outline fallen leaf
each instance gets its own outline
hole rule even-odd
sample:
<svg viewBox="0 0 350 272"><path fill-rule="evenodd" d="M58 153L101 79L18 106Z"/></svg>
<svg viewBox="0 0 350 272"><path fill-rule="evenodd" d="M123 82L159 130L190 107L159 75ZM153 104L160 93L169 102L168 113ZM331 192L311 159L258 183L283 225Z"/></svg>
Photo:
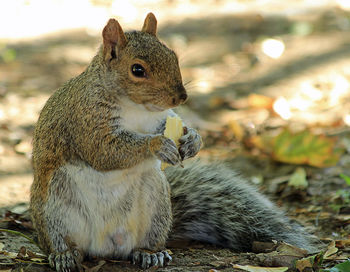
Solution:
<svg viewBox="0 0 350 272"><path fill-rule="evenodd" d="M271 252L275 250L277 246L277 243L275 242L269 242L253 241L252 248L252 252L257 253L266 253Z"/></svg>
<svg viewBox="0 0 350 272"><path fill-rule="evenodd" d="M5 246L5 244L1 243L0 244L0 251L2 251Z"/></svg>
<svg viewBox="0 0 350 272"><path fill-rule="evenodd" d="M248 96L248 103L250 107L257 108L271 109L273 105L274 101L274 99L273 98L258 94L253 93Z"/></svg>
<svg viewBox="0 0 350 272"><path fill-rule="evenodd" d="M239 265L234 264L236 265L233 265L233 268L241 269L246 271L253 272L284 272L288 270L288 267L260 267L247 265L243 266Z"/></svg>
<svg viewBox="0 0 350 272"><path fill-rule="evenodd" d="M231 130L238 141L242 141L242 140L244 136L244 130L240 124L236 121L235 120L231 120L228 124L230 130Z"/></svg>
<svg viewBox="0 0 350 272"><path fill-rule="evenodd" d="M47 260L43 258L31 258L30 260L34 262L46 262Z"/></svg>
<svg viewBox="0 0 350 272"><path fill-rule="evenodd" d="M299 272L303 272L305 268L312 268L313 266L313 264L312 264L310 259L308 258L304 258L300 260L297 260L296 263L295 267Z"/></svg>
<svg viewBox="0 0 350 272"><path fill-rule="evenodd" d="M19 251L17 257L17 258L21 258L22 259L26 257L27 251L26 247L22 246Z"/></svg>
<svg viewBox="0 0 350 272"><path fill-rule="evenodd" d="M0 255L3 255L9 258L16 258L18 253L8 251L2 250L4 251L0 251Z"/></svg>
<svg viewBox="0 0 350 272"><path fill-rule="evenodd" d="M350 239L347 239L343 240L338 240L334 241L336 242L336 247L339 248L344 249L342 248L350 247Z"/></svg>
<svg viewBox="0 0 350 272"><path fill-rule="evenodd" d="M308 252L307 250L303 249L300 248L284 242L281 242L276 249L276 251L285 255L288 255L298 257L303 257L307 256Z"/></svg>
<svg viewBox="0 0 350 272"><path fill-rule="evenodd" d="M258 136L253 137L249 140L252 145L260 149L271 156L274 160L292 164L306 164L317 167L327 167L335 165L339 160L344 150L341 148L336 147L337 138L323 135L316 135L308 130L300 131L302 132L293 133L286 128L277 135L273 135L268 133Z"/></svg>
<svg viewBox="0 0 350 272"><path fill-rule="evenodd" d="M292 187L294 187L298 189L305 189L308 185L308 183L306 177L306 172L304 168L300 167L298 167L291 176L288 182L288 185Z"/></svg>
<svg viewBox="0 0 350 272"><path fill-rule="evenodd" d="M327 259L332 259L332 257L329 257L332 255L338 252L338 247L337 249L334 239L328 246L326 252L324 254L324 258Z"/></svg>
<svg viewBox="0 0 350 272"><path fill-rule="evenodd" d="M323 261L323 252L318 253L318 254L304 258L295 262L295 267L299 272L310 271L319 271L319 268Z"/></svg>

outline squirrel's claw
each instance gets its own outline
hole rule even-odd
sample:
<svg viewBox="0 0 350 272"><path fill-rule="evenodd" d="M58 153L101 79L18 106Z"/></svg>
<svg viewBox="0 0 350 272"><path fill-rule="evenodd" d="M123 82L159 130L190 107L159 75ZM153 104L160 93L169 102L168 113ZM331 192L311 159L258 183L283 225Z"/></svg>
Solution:
<svg viewBox="0 0 350 272"><path fill-rule="evenodd" d="M152 139L151 142L151 148L153 153L157 158L163 162L173 165L181 164L182 160L178 150L174 141L161 135L162 136L157 136Z"/></svg>
<svg viewBox="0 0 350 272"><path fill-rule="evenodd" d="M69 250L66 251L61 253L51 253L48 258L50 266L56 270L57 272L82 271L82 268L80 263L81 261L81 254L77 251L78 252L73 252Z"/></svg>
<svg viewBox="0 0 350 272"><path fill-rule="evenodd" d="M181 156L182 160L184 160L195 156L199 151L201 147L202 143L201 137L196 130L191 128L187 128L187 133L180 138L179 141L180 145L179 152Z"/></svg>
<svg viewBox="0 0 350 272"><path fill-rule="evenodd" d="M143 269L147 269L155 266L162 267L168 264L172 261L172 258L167 251L163 251L155 253L150 253L146 251L140 250L141 251L137 251L133 252L131 257L132 259L132 263L136 265L138 265Z"/></svg>

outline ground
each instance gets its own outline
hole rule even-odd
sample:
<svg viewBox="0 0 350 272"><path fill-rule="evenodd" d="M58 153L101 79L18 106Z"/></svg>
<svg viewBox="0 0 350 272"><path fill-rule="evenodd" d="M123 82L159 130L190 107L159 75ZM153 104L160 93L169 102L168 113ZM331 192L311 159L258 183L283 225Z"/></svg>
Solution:
<svg viewBox="0 0 350 272"><path fill-rule="evenodd" d="M269 15L257 13L196 17L160 25L158 36L178 54L184 81L190 97L187 103L179 111L189 126L197 128L204 139L204 146L199 155L203 160L222 160L241 173L249 183L253 183L291 217L307 227L309 231L325 241L324 251L333 240L339 251L328 256L320 267L329 268L350 258L350 186L339 174L350 176L350 109L350 13L338 7L327 8L288 15ZM52 92L70 78L81 73L96 51L101 40L99 35L92 35L83 30L75 30L27 41L0 43L0 228L16 230L35 238L28 214L29 187L33 178L30 161L32 133L40 110ZM200 244L187 244L181 247L170 247L174 260L170 266L159 271L233 271L233 264L265 266L292 266L292 262L274 263L268 262L265 253L235 253L229 250ZM262 145L265 135L272 137L287 128L294 133L305 131L310 134L329 139L329 152L325 155L320 151L311 150L312 156L327 156L334 159L335 163L323 163L316 165L307 160L295 162L284 161ZM0 271L50 271L46 265L33 264L33 256L11 258L3 252L19 252L22 246L36 254L40 250L21 236L0 232ZM92 271L138 270L127 262L102 261L98 267L99 260L93 260L84 264ZM295 188L289 182L295 173L302 173L308 185ZM272 55L281 49L281 56Z"/></svg>

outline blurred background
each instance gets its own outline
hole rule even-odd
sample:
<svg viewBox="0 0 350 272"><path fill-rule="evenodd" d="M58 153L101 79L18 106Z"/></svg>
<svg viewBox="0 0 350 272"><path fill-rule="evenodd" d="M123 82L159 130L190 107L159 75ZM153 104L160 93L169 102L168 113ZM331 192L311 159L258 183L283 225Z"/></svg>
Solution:
<svg viewBox="0 0 350 272"><path fill-rule="evenodd" d="M118 19L124 30L140 29L147 13L152 11L158 19L158 36L178 54L184 79L191 99L179 111L189 125L197 128L203 137L205 145L199 155L205 160L225 160L282 205L288 200L294 201L294 208L288 208L290 214L311 219L312 212L320 218L329 219L330 214L337 214L340 224L329 226L332 230L330 235L348 235L350 192L350 167L350 1L342 0L174 0L127 1L115 0L14 0L0 1L0 207L28 201L32 175L30 162L32 134L39 112L50 95L66 81L82 72L96 52L101 40L101 30L111 16Z"/></svg>

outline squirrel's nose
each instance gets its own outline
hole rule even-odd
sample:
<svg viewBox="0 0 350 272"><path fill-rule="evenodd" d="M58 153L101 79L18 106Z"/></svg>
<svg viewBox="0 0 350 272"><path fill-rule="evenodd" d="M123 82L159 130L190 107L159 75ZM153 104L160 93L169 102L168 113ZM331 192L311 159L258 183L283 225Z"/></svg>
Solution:
<svg viewBox="0 0 350 272"><path fill-rule="evenodd" d="M182 84L178 84L175 89L176 89L177 93L178 96L176 100L178 100L177 102L181 104L185 102L186 101L188 96L187 95L186 90Z"/></svg>
<svg viewBox="0 0 350 272"><path fill-rule="evenodd" d="M177 95L175 96L177 97L172 98L172 105L174 106L178 106L179 104L183 104L186 100L188 96L187 95L186 93L181 93Z"/></svg>
<svg viewBox="0 0 350 272"><path fill-rule="evenodd" d="M188 97L186 93L181 93L179 97L181 103L185 102L187 100L187 96Z"/></svg>

